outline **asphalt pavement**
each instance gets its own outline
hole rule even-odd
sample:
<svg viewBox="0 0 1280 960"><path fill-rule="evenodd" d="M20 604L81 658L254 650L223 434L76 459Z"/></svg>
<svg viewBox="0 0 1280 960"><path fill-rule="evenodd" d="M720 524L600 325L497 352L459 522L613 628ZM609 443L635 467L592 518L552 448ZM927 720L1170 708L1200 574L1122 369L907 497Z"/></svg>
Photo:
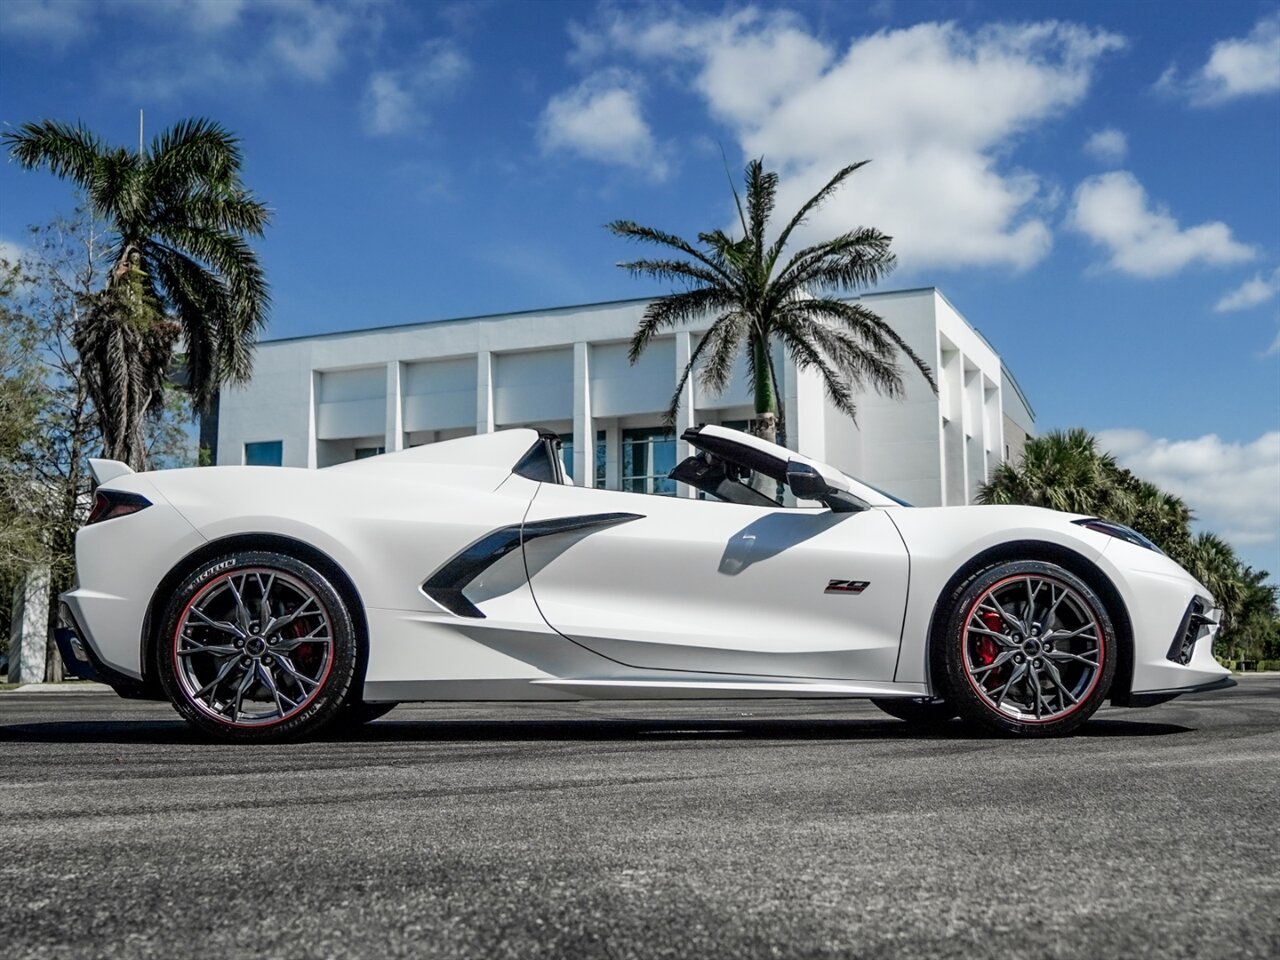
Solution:
<svg viewBox="0 0 1280 960"><path fill-rule="evenodd" d="M0 693L0 950L6 958L674 957L1235 958L1280 956L1280 676L1245 678L1235 690L1190 696L1147 710L1104 709L1073 739L1014 743L955 729L921 734L857 701L604 702L548 705L405 705L352 737L283 746L239 747L201 742L166 705L122 701L107 693Z"/></svg>

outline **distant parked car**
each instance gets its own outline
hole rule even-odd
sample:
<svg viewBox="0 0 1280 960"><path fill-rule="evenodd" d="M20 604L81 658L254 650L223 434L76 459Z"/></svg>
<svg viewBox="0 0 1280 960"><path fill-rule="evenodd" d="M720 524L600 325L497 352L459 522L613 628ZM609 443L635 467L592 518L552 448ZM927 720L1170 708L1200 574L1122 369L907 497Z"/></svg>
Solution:
<svg viewBox="0 0 1280 960"><path fill-rule="evenodd" d="M594 698L862 697L908 722L962 719L1005 735L1042 736L1074 731L1104 702L1145 706L1190 691L1232 684L1210 653L1218 612L1210 592L1137 532L1102 520L1029 507L987 506L915 509L829 466L741 432L705 425L682 435L694 452L669 475L705 497L661 497L573 486L565 477L554 437L523 428L449 441L318 470L226 467L134 474L120 463L94 461L97 501L77 541L78 587L65 595L62 653L72 671L101 677L125 695L167 698L190 723L209 734L235 740L274 740L371 718L406 700L567 700Z"/></svg>

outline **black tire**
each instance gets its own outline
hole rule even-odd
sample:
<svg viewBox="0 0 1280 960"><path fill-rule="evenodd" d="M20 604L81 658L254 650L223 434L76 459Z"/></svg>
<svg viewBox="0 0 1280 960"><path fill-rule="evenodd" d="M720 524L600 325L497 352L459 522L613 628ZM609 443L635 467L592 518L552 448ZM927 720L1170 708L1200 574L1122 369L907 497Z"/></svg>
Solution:
<svg viewBox="0 0 1280 960"><path fill-rule="evenodd" d="M1119 646L1106 606L1088 584L1059 565L1039 561L1020 561L997 565L972 575L948 597L945 625L933 648L933 676L941 678L942 694L964 720L1003 735L1028 738L1066 735L1081 727L1106 699L1116 670Z"/></svg>
<svg viewBox="0 0 1280 960"><path fill-rule="evenodd" d="M956 709L941 698L874 698L870 701L882 711L891 716L914 726L925 728L942 726L958 716Z"/></svg>
<svg viewBox="0 0 1280 960"><path fill-rule="evenodd" d="M359 661L359 637L350 610L330 581L312 566L292 556L271 550L232 551L208 560L187 575L168 601L158 636L158 671L163 689L179 714L192 726L213 737L234 742L269 742L296 739L316 734L340 715L347 703Z"/></svg>

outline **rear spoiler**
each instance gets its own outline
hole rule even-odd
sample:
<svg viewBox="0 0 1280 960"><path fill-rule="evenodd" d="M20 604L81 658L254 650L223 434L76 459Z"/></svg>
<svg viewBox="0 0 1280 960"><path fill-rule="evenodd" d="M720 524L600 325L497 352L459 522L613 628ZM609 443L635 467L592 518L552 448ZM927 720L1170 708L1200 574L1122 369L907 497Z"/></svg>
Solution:
<svg viewBox="0 0 1280 960"><path fill-rule="evenodd" d="M122 476L133 474L135 471L125 463L119 461L106 459L89 459L89 465L95 485L101 485Z"/></svg>

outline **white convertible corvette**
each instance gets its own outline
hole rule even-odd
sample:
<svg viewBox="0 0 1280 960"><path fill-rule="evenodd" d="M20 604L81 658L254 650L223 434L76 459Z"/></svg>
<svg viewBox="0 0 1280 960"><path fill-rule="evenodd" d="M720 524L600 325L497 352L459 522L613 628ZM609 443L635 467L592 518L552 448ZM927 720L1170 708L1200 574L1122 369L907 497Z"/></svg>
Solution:
<svg viewBox="0 0 1280 960"><path fill-rule="evenodd" d="M134 474L121 464L95 460L96 505L77 539L78 585L64 596L58 642L73 673L102 678L123 695L169 699L186 720L209 734L237 740L280 739L374 718L401 701L619 698L868 697L892 716L922 724L960 718L995 731L1030 736L1066 733L1080 726L1105 700L1134 707L1232 683L1210 654L1217 610L1207 590L1140 535L1102 520L1027 507L912 508L828 466L737 431L708 425L683 434L696 452L671 473L703 497L663 497L576 487L565 480L556 439L524 428L449 441L319 470L232 466Z"/></svg>

